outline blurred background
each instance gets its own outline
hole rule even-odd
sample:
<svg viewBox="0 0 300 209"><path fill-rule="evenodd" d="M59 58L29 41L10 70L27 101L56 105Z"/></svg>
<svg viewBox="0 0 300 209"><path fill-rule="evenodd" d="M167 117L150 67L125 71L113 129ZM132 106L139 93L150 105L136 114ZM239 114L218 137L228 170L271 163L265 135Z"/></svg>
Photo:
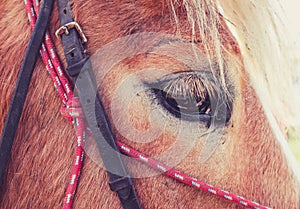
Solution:
<svg viewBox="0 0 300 209"><path fill-rule="evenodd" d="M290 50L293 50L297 56L295 61L297 62L297 69L295 69L298 73L299 77L295 87L299 89L299 97L300 95L300 80L299 82L300 74L300 23L299 25L300 13L299 11L300 7L300 1L298 0L284 0L282 6L285 11L286 17L288 21L288 22L287 26L289 30L288 30L293 39L291 43ZM290 127L288 130L288 134L290 146L298 161L299 168L300 166L300 124L298 124L298 125L294 127ZM300 111L300 107L294 107L297 108L299 112Z"/></svg>

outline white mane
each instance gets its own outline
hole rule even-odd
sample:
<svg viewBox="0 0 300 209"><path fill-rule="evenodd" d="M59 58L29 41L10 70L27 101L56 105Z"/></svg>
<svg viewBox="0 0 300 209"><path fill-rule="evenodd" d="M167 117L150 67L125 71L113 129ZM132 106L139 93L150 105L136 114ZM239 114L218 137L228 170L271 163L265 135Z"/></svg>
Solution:
<svg viewBox="0 0 300 209"><path fill-rule="evenodd" d="M282 127L300 126L300 99L299 95L300 89L299 79L300 77L299 58L294 47L295 39L287 25L288 21L287 17L280 1L259 0L245 1L241 2L236 0L221 0L219 5L230 29L238 41L241 51L246 69L250 77L253 86L262 104L267 117L275 135L285 154L291 167L295 171L300 181L300 172L296 161L287 143L285 134Z"/></svg>

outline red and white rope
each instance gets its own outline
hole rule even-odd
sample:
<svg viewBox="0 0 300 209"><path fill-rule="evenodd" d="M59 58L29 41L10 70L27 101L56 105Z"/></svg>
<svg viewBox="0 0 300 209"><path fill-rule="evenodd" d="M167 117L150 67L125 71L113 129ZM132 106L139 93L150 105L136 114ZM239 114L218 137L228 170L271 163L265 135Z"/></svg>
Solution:
<svg viewBox="0 0 300 209"><path fill-rule="evenodd" d="M45 38L40 50L40 54L43 62L57 91L60 98L63 102L65 107L73 107L72 101L73 97L73 92L68 78L64 72L57 55L55 51L54 45L51 39L48 30L45 35ZM68 188L67 186L63 207L63 209L68 209L72 208L72 205L77 186L83 162L84 156L84 152L85 126L81 118L72 118L68 117L69 121L74 123L76 128L76 137L77 141L75 151L75 157L73 167L71 173ZM33 31L39 11L39 0L31 1L33 0L24 0L26 10L30 25Z"/></svg>
<svg viewBox="0 0 300 209"><path fill-rule="evenodd" d="M227 191L218 188L208 184L195 178L191 177L164 164L138 151L119 141L117 141L118 146L121 152L142 162L146 164L150 167L160 172L169 177L185 184L216 196L246 207L248 208L261 209L271 209L268 207L266 207L237 195L230 193Z"/></svg>
<svg viewBox="0 0 300 209"><path fill-rule="evenodd" d="M70 181L66 192L63 209L71 209L78 182L84 157L84 140L87 133L87 129L83 120L84 116L77 98L73 98L73 91L67 76L63 70L62 66L55 51L54 45L51 39L48 30L45 35L45 39L40 50L41 57L49 73L51 79L61 99L64 104L61 110L63 116L75 124L77 141L76 145L74 165L71 172ZM189 176L139 152L119 141L117 143L120 151L129 156L135 158L167 176L185 184L189 185L198 189L242 206L255 209L269 209L271 208L259 204L242 197L220 189L197 179ZM31 29L34 28L39 10L39 0L24 0L26 9Z"/></svg>

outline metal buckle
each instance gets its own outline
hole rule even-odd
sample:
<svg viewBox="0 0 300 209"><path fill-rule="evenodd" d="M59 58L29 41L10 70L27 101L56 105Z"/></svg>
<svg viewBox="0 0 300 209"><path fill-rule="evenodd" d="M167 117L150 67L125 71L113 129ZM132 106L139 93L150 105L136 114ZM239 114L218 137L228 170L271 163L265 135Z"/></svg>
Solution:
<svg viewBox="0 0 300 209"><path fill-rule="evenodd" d="M81 38L83 43L86 43L87 41L87 39L82 29L78 23L74 21L75 22L71 22L67 23L59 28L60 29L57 29L55 33L56 37L58 37L59 38L61 34L69 35L69 30L73 28L75 28L79 34Z"/></svg>

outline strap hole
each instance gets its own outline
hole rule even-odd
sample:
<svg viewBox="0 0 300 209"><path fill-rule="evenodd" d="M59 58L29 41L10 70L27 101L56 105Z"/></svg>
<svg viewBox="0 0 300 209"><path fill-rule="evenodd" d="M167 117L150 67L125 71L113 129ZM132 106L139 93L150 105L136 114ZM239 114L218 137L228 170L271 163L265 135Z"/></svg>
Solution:
<svg viewBox="0 0 300 209"><path fill-rule="evenodd" d="M86 102L89 103L91 102L90 99L87 99Z"/></svg>
<svg viewBox="0 0 300 209"><path fill-rule="evenodd" d="M67 9L65 9L67 8L63 9L63 13L66 14L67 14Z"/></svg>
<svg viewBox="0 0 300 209"><path fill-rule="evenodd" d="M71 51L70 55L72 58L76 55L72 52Z"/></svg>

